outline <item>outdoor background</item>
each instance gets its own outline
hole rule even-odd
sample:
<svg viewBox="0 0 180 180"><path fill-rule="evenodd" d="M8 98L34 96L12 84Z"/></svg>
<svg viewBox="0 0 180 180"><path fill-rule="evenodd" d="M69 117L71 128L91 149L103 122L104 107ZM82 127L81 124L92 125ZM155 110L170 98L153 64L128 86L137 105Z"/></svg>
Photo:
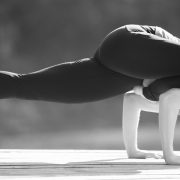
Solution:
<svg viewBox="0 0 180 180"><path fill-rule="evenodd" d="M107 33L120 26L127 24L143 24L160 26L180 37L180 0L0 0L0 70L12 71L19 73L26 73L59 63L70 61L92 56L101 41ZM122 123L122 96L118 96L98 102L79 104L69 104L20 100L16 99L0 100L0 148L24 148L67 149L124 149L121 127ZM161 149L158 131L158 118L157 114L149 113L142 113L140 123L139 140L140 148L151 149ZM180 149L180 133L177 129L176 136L175 147Z"/></svg>

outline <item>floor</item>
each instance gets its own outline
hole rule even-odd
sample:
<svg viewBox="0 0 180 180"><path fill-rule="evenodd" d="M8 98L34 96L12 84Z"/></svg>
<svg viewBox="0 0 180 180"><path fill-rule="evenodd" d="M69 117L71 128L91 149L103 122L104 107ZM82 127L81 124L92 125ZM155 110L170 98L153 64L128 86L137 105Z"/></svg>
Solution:
<svg viewBox="0 0 180 180"><path fill-rule="evenodd" d="M47 180L66 180L64 179L71 180L78 179L87 180L115 180L119 179L123 180L136 179L180 179L180 166L174 166L166 165L164 159L128 159L125 151L121 150L24 150L12 149L14 150L6 149L0 151L0 179L25 180L40 180L38 179Z"/></svg>

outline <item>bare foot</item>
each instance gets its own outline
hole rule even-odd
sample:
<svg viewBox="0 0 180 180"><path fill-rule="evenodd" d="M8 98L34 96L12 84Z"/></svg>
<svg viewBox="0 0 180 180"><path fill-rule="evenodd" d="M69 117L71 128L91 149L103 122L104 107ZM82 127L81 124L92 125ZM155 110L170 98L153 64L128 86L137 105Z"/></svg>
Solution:
<svg viewBox="0 0 180 180"><path fill-rule="evenodd" d="M129 153L128 152L128 156L129 158L140 159L144 159L149 158L162 159L163 157L163 155L161 154L151 152L142 150L136 150L136 151Z"/></svg>

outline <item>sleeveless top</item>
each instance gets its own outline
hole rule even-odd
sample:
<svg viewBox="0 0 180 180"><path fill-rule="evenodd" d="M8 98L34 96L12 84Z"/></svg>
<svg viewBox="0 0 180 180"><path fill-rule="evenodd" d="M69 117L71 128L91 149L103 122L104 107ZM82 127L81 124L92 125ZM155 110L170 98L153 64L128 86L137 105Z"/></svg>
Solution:
<svg viewBox="0 0 180 180"><path fill-rule="evenodd" d="M180 43L180 39L177 37L173 35L167 31L160 27L156 26L141 25L137 25L131 24L133 25L126 25L127 30L133 32L141 32L148 33L159 36L159 37L171 40L172 41L178 43Z"/></svg>

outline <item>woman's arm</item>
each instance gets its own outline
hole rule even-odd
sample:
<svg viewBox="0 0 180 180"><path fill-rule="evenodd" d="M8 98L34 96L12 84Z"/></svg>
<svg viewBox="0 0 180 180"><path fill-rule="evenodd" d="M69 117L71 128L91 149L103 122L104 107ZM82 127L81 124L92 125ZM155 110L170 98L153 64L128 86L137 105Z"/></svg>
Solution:
<svg viewBox="0 0 180 180"><path fill-rule="evenodd" d="M124 95L123 108L123 128L122 126L123 132L123 136L126 150L129 158L150 158L148 157L157 158L162 158L162 156L161 155L142 150L139 149L138 146L137 138L138 134L138 128L140 117L140 112L143 111L154 112L158 113L159 109L159 105L158 102L153 102L146 99L141 96L134 93L127 93Z"/></svg>
<svg viewBox="0 0 180 180"><path fill-rule="evenodd" d="M161 139L162 147L165 160L167 164L178 165L180 165L180 156L175 153L173 148L173 144L175 128L179 110L180 108L180 89L173 88L166 92L160 95L159 108L159 127Z"/></svg>

